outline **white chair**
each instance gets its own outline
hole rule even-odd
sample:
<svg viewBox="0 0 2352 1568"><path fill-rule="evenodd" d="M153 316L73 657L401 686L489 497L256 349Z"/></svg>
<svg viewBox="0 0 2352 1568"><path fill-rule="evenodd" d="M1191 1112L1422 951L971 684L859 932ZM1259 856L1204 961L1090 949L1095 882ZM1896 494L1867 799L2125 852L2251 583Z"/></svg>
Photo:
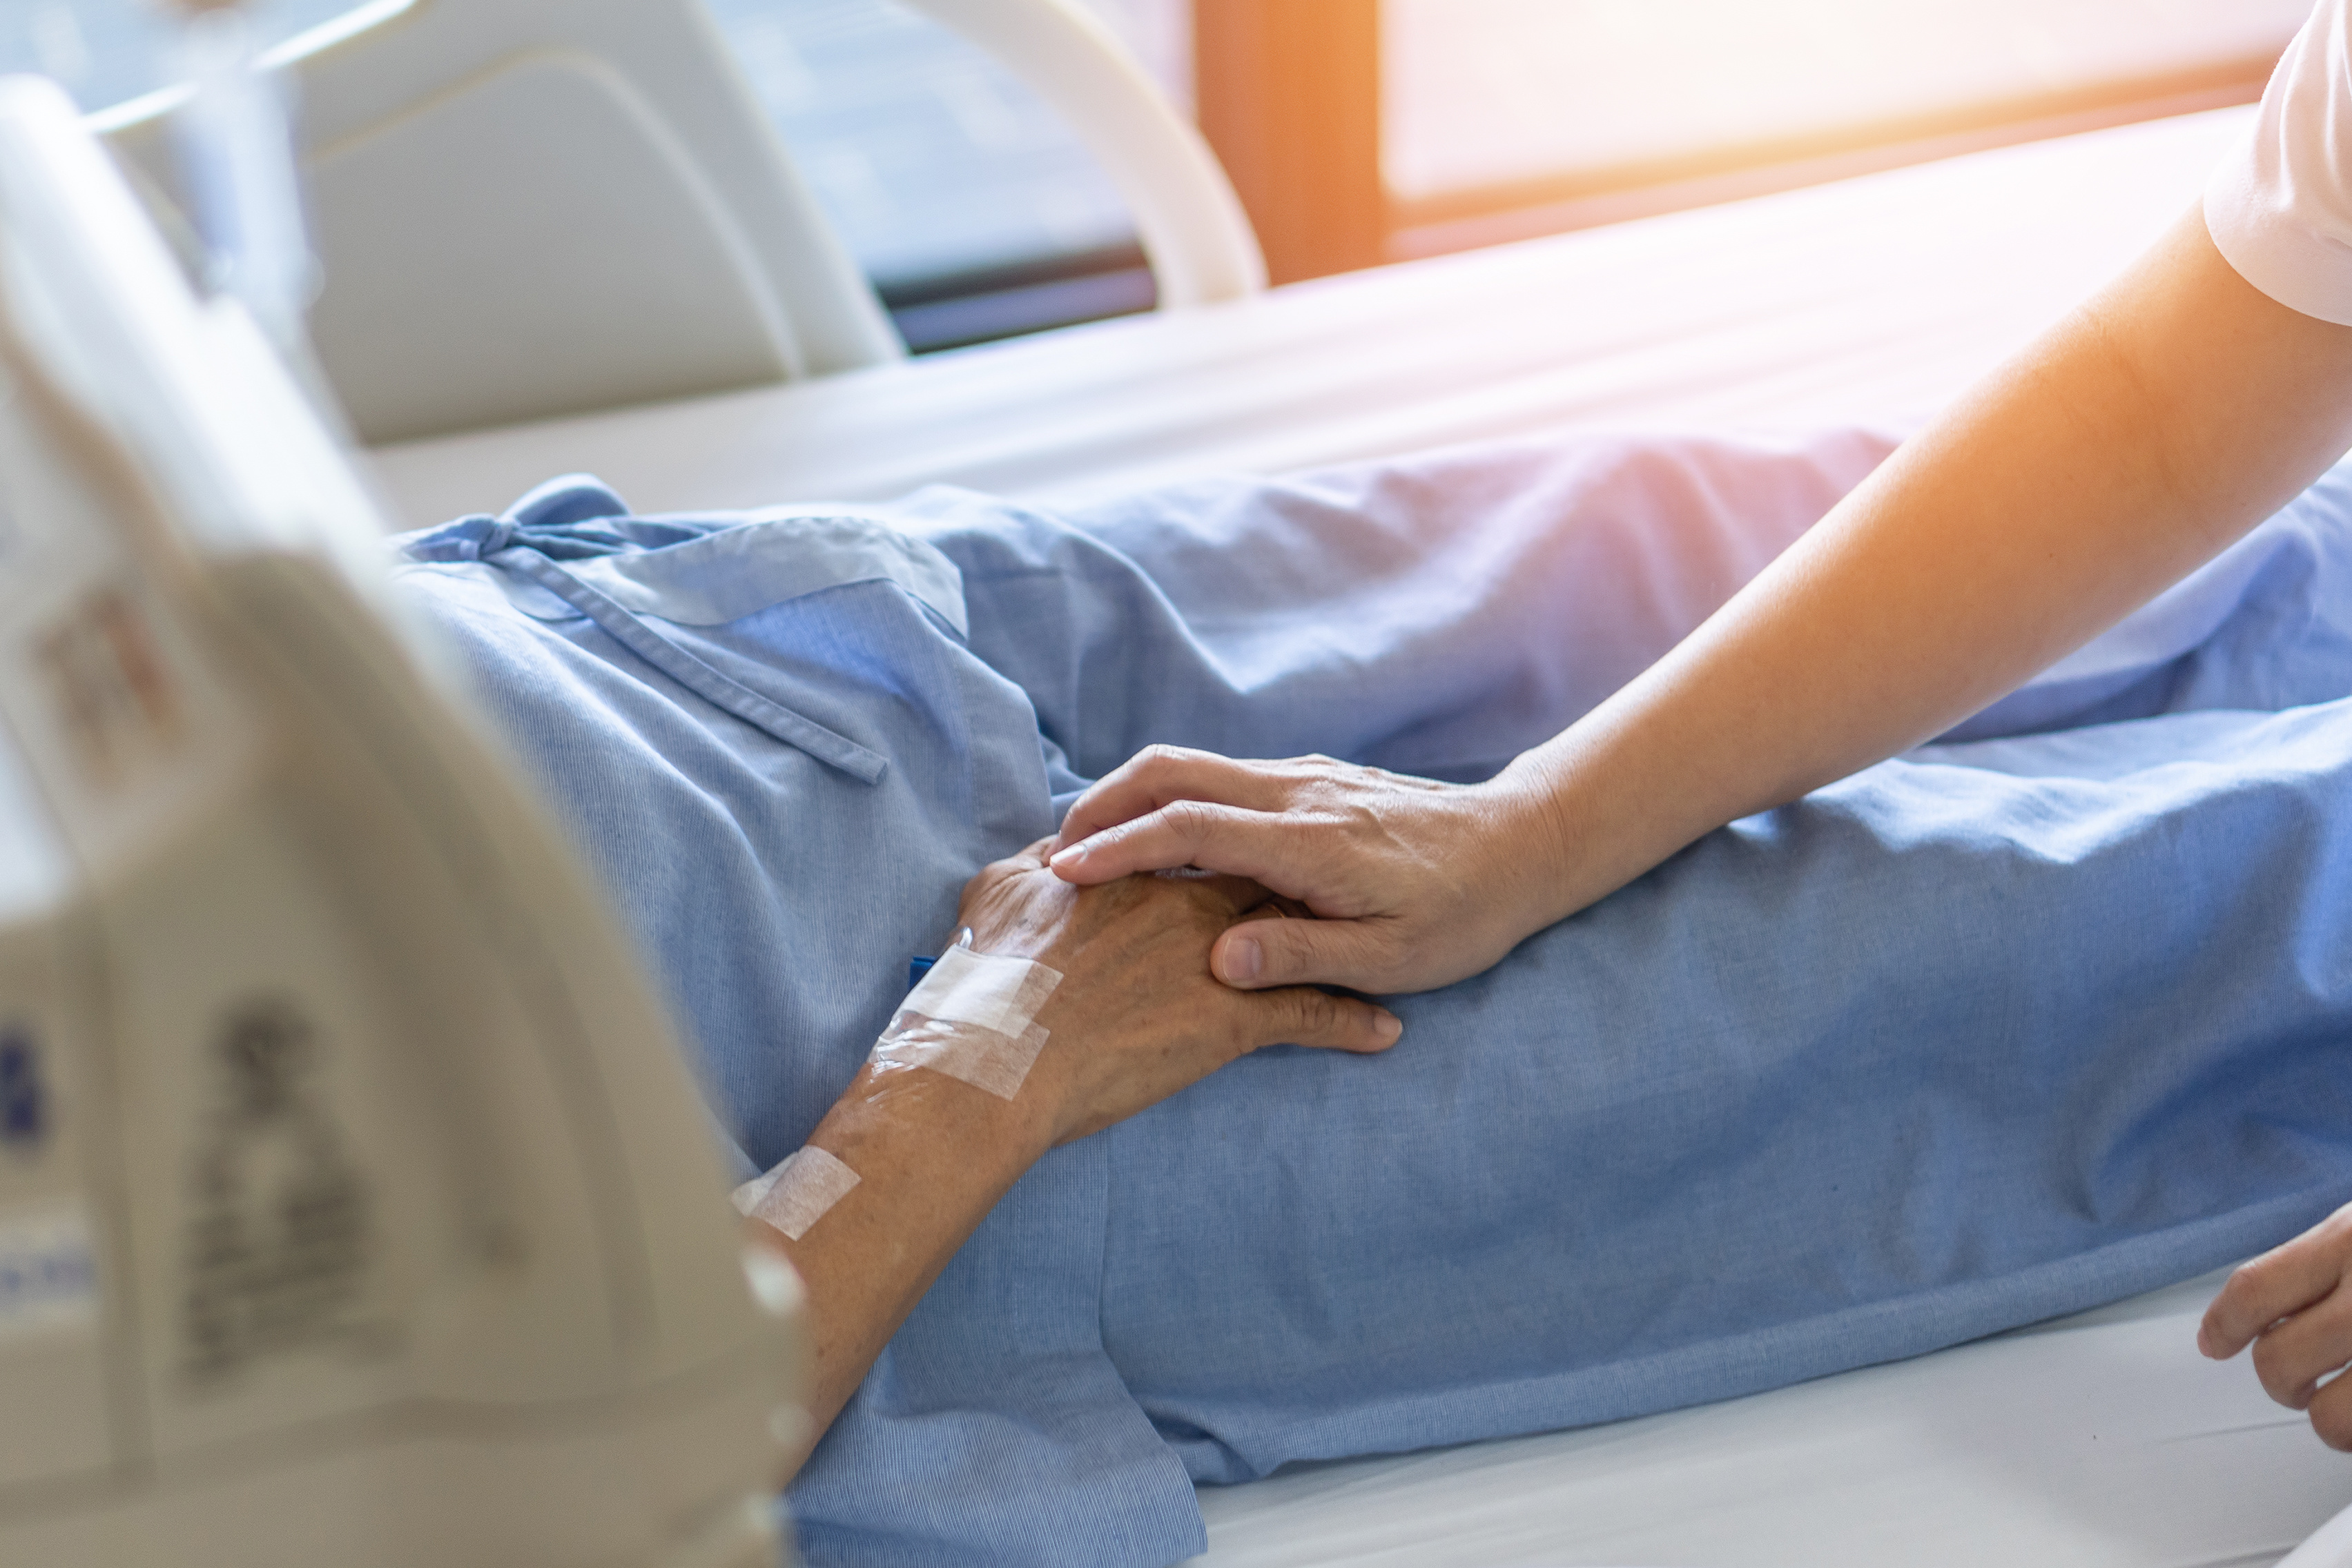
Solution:
<svg viewBox="0 0 2352 1568"><path fill-rule="evenodd" d="M831 373L899 359L905 351L872 291L819 210L698 0L381 0L283 46L269 61L293 77L314 235L326 282L310 319L319 357L362 440L381 443ZM909 0L990 50L1069 119L1129 201L1165 307L1234 298L1263 287L1264 266L1239 204L1202 141L1102 26L1067 0ZM169 91L99 118L118 148L167 183Z"/></svg>

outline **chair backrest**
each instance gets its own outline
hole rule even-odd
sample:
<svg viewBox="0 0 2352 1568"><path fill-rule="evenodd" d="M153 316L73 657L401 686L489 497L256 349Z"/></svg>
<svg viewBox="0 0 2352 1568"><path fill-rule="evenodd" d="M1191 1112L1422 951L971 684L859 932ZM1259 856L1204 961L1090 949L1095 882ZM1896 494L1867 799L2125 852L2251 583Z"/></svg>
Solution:
<svg viewBox="0 0 2352 1568"><path fill-rule="evenodd" d="M381 0L290 43L271 58L292 76L300 104L299 138L325 284L310 319L318 356L362 440L382 443L839 371L900 358L904 350L867 283L823 214L698 0ZM992 52L1074 121L1129 198L1169 306L1229 298L1264 286L1255 237L1212 154L1106 31L1067 0L911 0ZM163 93L100 121L119 149L166 183L171 161L163 123L173 97Z"/></svg>

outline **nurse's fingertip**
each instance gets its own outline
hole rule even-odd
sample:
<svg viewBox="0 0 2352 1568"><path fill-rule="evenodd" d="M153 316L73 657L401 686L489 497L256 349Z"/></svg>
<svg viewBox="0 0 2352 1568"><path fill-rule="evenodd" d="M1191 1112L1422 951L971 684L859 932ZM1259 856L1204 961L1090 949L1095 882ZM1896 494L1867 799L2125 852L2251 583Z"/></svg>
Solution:
<svg viewBox="0 0 2352 1568"><path fill-rule="evenodd" d="M1253 937L1236 933L1226 936L1216 950L1216 971L1219 978L1230 986L1247 986L1256 981L1264 970L1263 950L1259 942Z"/></svg>

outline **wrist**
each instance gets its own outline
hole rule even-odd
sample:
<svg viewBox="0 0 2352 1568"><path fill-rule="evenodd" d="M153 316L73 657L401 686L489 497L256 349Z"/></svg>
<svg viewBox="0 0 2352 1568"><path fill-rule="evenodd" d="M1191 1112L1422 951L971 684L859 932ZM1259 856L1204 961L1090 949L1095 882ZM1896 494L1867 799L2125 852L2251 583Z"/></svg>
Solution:
<svg viewBox="0 0 2352 1568"><path fill-rule="evenodd" d="M859 1157L901 1168L935 1164L1000 1191L1008 1188L1053 1145L1055 1126L1042 1085L1031 1082L1012 1102L926 1067L886 1066L868 1061L809 1138L863 1172Z"/></svg>
<svg viewBox="0 0 2352 1568"><path fill-rule="evenodd" d="M971 1234L1044 1150L1034 1115L985 1092L923 1068L880 1068L869 1061L807 1140L845 1163L858 1179L798 1239L754 1226L759 1240L793 1263L809 1292L815 1374L806 1405L820 1431L845 1404L884 1345Z"/></svg>
<svg viewBox="0 0 2352 1568"><path fill-rule="evenodd" d="M1522 936L1569 916L1601 894L1583 888L1590 858L1581 852L1578 813L1572 802L1572 775L1549 746L1524 752L1485 785L1492 818L1486 838L1500 852L1501 862L1496 870L1502 885L1512 887Z"/></svg>

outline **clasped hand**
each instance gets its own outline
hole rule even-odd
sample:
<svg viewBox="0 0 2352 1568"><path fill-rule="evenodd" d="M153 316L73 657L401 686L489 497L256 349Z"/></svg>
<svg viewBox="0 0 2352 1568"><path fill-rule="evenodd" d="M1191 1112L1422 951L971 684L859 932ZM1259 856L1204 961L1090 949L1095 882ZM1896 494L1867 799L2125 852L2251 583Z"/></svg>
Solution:
<svg viewBox="0 0 2352 1568"><path fill-rule="evenodd" d="M982 870L964 891L960 916L984 952L1028 957L1064 973L1040 1017L1051 1034L1022 1092L1021 1101L1036 1108L1044 1141L1056 1145L1087 1136L1137 1113L1260 1047L1280 1042L1370 1053L1393 1044L1402 1030L1396 1017L1369 1003L1300 986L1244 994L1218 983L1209 971L1210 945L1230 928L1258 929L1303 922L1282 921L1272 894L1256 883L1229 875L1137 876L1084 889L1062 881L1045 867L1050 840Z"/></svg>
<svg viewBox="0 0 2352 1568"><path fill-rule="evenodd" d="M1308 906L1316 921L1239 925L1216 941L1212 961L1218 978L1243 989L1320 982L1382 995L1433 988L1486 970L1526 936L1560 915L1538 842L1546 838L1540 799L1498 779L1488 785L1449 785L1318 757L1247 762L1172 747L1152 747L1107 776L1075 803L1055 844L1053 872L1074 883L1097 884L1139 872L1191 866L1246 877Z"/></svg>

